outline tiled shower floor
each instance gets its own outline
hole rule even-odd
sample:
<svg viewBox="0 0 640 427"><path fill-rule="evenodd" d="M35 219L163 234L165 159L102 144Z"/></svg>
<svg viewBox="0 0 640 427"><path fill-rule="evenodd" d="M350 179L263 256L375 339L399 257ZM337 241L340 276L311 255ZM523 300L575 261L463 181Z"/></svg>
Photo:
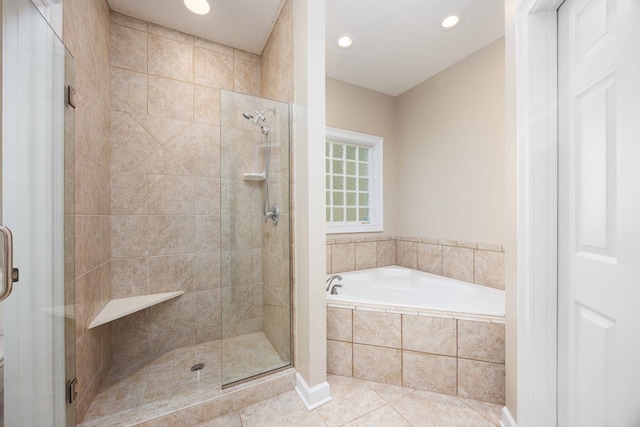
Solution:
<svg viewBox="0 0 640 427"><path fill-rule="evenodd" d="M80 427L127 425L142 421L200 402L222 395L221 383L231 382L281 367L285 364L262 332L257 332L227 339L176 349L161 356L140 369L118 375L122 370L114 366L104 381L100 391L92 403ZM204 369L194 372L189 369L197 363L204 363ZM224 355L224 373L221 367L221 359Z"/></svg>

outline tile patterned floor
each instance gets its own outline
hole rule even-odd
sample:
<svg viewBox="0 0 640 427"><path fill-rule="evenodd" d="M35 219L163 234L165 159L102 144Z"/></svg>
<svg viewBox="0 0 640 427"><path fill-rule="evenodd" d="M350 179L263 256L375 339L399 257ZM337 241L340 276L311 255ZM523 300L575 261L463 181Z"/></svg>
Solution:
<svg viewBox="0 0 640 427"><path fill-rule="evenodd" d="M434 393L332 375L328 379L333 400L327 404L313 411L307 411L294 390L275 397L241 409L198 425L198 427L277 427L335 427L339 426L358 427L392 427L415 426L452 427L490 427L499 426L502 406L498 405Z"/></svg>
<svg viewBox="0 0 640 427"><path fill-rule="evenodd" d="M239 380L286 365L263 333L259 332L213 342L181 348L168 352L142 368L132 370L125 367L114 366L104 381L100 391L92 403L80 427L96 427L129 425L161 415L200 402L217 397L224 393L220 384ZM205 363L203 370L193 372L189 369L196 363Z"/></svg>

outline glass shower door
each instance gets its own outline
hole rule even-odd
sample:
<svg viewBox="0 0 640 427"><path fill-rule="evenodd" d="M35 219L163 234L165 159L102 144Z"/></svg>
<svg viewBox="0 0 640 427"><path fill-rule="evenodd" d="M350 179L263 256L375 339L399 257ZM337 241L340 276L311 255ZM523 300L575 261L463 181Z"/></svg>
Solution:
<svg viewBox="0 0 640 427"><path fill-rule="evenodd" d="M3 0L2 7L2 223L13 231L14 266L20 269L20 279L14 285L12 294L3 302L4 315L3 420L5 426L59 426L75 424L73 405L68 403L71 398L67 384L75 375L73 306L74 268L73 110L65 102L67 80L73 77L73 61L61 42L30 0Z"/></svg>
<svg viewBox="0 0 640 427"><path fill-rule="evenodd" d="M221 225L222 341L221 366L223 386L231 384L291 365L290 238L289 167L290 147L290 115L289 104L224 90L221 93Z"/></svg>

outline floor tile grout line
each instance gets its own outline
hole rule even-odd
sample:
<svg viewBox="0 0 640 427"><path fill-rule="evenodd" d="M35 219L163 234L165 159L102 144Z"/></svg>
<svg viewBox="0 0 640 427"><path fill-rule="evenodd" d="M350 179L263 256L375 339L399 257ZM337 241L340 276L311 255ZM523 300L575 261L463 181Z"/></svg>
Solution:
<svg viewBox="0 0 640 427"><path fill-rule="evenodd" d="M495 425L499 425L500 424L496 424L494 420L492 420L484 414L477 410L473 407L463 400L456 396L453 396L458 400L468 407L481 416L487 420L491 423ZM479 401L482 402L484 401ZM491 402L486 402L489 403Z"/></svg>
<svg viewBox="0 0 640 427"><path fill-rule="evenodd" d="M360 415L355 418L348 421L340 425L339 427L343 427L359 419L376 411L389 405L384 399L382 399L385 403L381 406L375 408L367 412Z"/></svg>
<svg viewBox="0 0 640 427"><path fill-rule="evenodd" d="M389 403L390 408L395 412L410 425L413 426L413 424L406 418L404 416L401 412L390 404ZM397 398L396 400L398 400Z"/></svg>

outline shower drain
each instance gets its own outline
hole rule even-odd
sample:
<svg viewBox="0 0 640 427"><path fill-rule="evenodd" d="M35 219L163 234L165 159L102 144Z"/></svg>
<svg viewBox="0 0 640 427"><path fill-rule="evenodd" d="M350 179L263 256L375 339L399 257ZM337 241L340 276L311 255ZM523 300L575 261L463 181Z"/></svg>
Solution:
<svg viewBox="0 0 640 427"><path fill-rule="evenodd" d="M203 369L204 367L204 363L198 363L194 365L189 369L192 371L198 371Z"/></svg>

